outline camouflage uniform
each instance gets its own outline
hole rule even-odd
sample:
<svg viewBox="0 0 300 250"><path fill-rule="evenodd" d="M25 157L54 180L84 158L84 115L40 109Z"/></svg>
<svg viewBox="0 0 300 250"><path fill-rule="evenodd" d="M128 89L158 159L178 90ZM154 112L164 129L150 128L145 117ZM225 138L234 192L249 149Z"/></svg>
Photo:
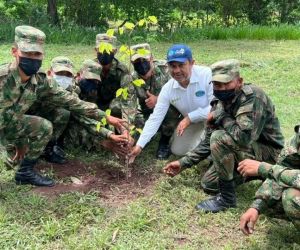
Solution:
<svg viewBox="0 0 300 250"><path fill-rule="evenodd" d="M100 138L108 138L112 132L104 127L101 127L98 133L96 129L98 121L92 119L87 117L79 116L75 114L71 113L71 118L68 126L65 133L65 140L67 145L71 145L75 147L78 147L82 146L90 150L91 148L99 146ZM80 88L82 88L79 96L82 100L94 103L98 102L97 101L97 80L100 84L100 76L102 68L100 64L97 63L92 60L85 60L81 69L80 70L80 75L81 79L92 80L94 81L95 86L83 86L79 85ZM93 124L93 126L90 125Z"/></svg>
<svg viewBox="0 0 300 250"><path fill-rule="evenodd" d="M52 133L52 126L51 122L43 118L25 114L36 101L46 103L67 109L81 116L87 116L92 117L98 120L105 116L105 113L97 108L95 104L84 102L70 93L59 87L55 81L47 79L44 74L37 73L31 76L27 83L22 83L17 64L15 62L10 64L5 64L0 66L0 84L1 88L0 105L0 122L1 144L5 146L10 143L20 148L27 146L28 150L26 158L30 160L35 160L40 156L51 137ZM16 29L16 36L15 40L22 51L35 51L43 53L43 46L45 38L45 34L39 30L29 26L18 26Z"/></svg>
<svg viewBox="0 0 300 250"><path fill-rule="evenodd" d="M113 58L109 71L105 73L102 69L101 78L101 82L99 86L98 93L98 99L97 103L98 107L102 110L111 109L111 115L122 118L122 101L116 97L116 91L120 88L128 87L132 80L130 73L126 65L122 63L115 58ZM98 51L102 43L106 43L111 44L115 49L116 45L116 38L108 36L105 34L98 34L96 37L96 50ZM98 63L98 58L94 60Z"/></svg>
<svg viewBox="0 0 300 250"><path fill-rule="evenodd" d="M295 127L296 134L290 140L280 154L278 161L275 166L264 162L260 163L258 174L266 179L256 193L254 202L252 203L251 207L256 209L260 212L263 212L268 206L270 207L277 203L281 200L282 202L283 208L286 214L292 221L296 227L300 230L300 136L299 125Z"/></svg>
<svg viewBox="0 0 300 250"><path fill-rule="evenodd" d="M55 143L62 134L66 127L68 123L70 116L70 111L66 110L66 109L55 106L50 103L48 103L44 101L36 101L30 108L27 114L42 117L52 122L53 128L53 132L51 140ZM65 71L70 73L74 76L73 68L74 68L73 64L68 57L59 56L54 58L51 62L51 70L55 73ZM69 92L74 93L78 92L78 88L75 84L75 80L73 80L71 85L66 88ZM38 73L43 74L42 69ZM46 74L43 76L46 77Z"/></svg>
<svg viewBox="0 0 300 250"><path fill-rule="evenodd" d="M214 124L206 129L206 135L205 140L198 145L195 149L179 160L182 168L186 168L196 164L210 155L212 156L213 165L205 174L201 182L203 189L214 192L218 191L218 178L228 182L238 175L236 171L238 162L244 159L249 158L271 163L275 163L278 155L284 144L284 139L280 129L279 121L275 113L275 109L273 103L263 90L252 84L245 84L235 96L231 103L226 105L221 101L214 99L211 104L212 108L211 112L214 118ZM229 71L233 70L239 64L229 62L228 69L222 65L222 70ZM218 73L218 68L212 65L213 79ZM228 61L223 61L224 63L228 63Z"/></svg>
<svg viewBox="0 0 300 250"><path fill-rule="evenodd" d="M156 96L158 96L163 86L170 78L165 60L154 60L153 63L153 72L150 78L146 79L144 84L142 86L138 87L134 85L135 93L138 100L139 105L138 112L135 116L134 121L134 125L138 128L143 128L147 119L154 110L147 107L145 101L148 97L147 95L147 91ZM176 127L180 120L180 114L174 106L170 106L165 118L160 128L163 135L170 137L173 133ZM131 47L135 54L132 57L132 62L140 58L148 59L152 58L149 44L139 44ZM135 71L133 75L133 79L138 79L142 77ZM144 49L147 53L142 55L137 53L139 49Z"/></svg>

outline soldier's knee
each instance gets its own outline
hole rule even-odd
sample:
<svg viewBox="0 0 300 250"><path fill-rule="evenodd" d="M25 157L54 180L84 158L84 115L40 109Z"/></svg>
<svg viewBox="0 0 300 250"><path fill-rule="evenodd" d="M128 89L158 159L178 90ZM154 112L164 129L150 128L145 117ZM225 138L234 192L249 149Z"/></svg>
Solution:
<svg viewBox="0 0 300 250"><path fill-rule="evenodd" d="M70 111L69 111L65 109L61 109L60 111L61 117L62 120L68 122L70 117Z"/></svg>
<svg viewBox="0 0 300 250"><path fill-rule="evenodd" d="M291 218L295 218L300 219L300 190L293 188L289 188L283 191L282 200L284 210L287 216Z"/></svg>
<svg viewBox="0 0 300 250"><path fill-rule="evenodd" d="M213 132L210 139L210 145L212 152L216 149L221 145L228 144L228 140L232 140L230 136L223 130L217 130Z"/></svg>
<svg viewBox="0 0 300 250"><path fill-rule="evenodd" d="M53 131L53 127L52 123L49 120L42 118L40 120L40 129L41 133L45 135L45 136L49 136L50 137L52 135Z"/></svg>

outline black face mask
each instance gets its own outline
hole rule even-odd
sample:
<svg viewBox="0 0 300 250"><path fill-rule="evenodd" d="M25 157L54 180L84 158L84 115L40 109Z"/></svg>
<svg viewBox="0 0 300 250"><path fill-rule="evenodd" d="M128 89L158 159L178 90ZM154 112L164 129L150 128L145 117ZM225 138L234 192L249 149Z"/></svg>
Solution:
<svg viewBox="0 0 300 250"><path fill-rule="evenodd" d="M135 70L138 74L143 76L147 74L147 73L150 69L151 68L150 63L149 61L141 61L133 64Z"/></svg>
<svg viewBox="0 0 300 250"><path fill-rule="evenodd" d="M228 90L214 90L213 92L215 97L219 99L221 101L226 101L224 102L231 100L235 97L236 94L235 89L232 89Z"/></svg>
<svg viewBox="0 0 300 250"><path fill-rule="evenodd" d="M97 82L96 82L92 80L87 79L83 79L81 80L80 80L79 84L82 94L87 95L95 95L93 94L97 93L98 86Z"/></svg>
<svg viewBox="0 0 300 250"><path fill-rule="evenodd" d="M40 68L42 64L42 60L37 59L33 59L24 57L20 57L19 64L19 66L22 70L27 76L30 76L37 73Z"/></svg>
<svg viewBox="0 0 300 250"><path fill-rule="evenodd" d="M110 64L113 60L114 56L114 53L110 53L104 52L105 53L100 54L102 53L97 53L97 57L100 64L102 65L106 65Z"/></svg>

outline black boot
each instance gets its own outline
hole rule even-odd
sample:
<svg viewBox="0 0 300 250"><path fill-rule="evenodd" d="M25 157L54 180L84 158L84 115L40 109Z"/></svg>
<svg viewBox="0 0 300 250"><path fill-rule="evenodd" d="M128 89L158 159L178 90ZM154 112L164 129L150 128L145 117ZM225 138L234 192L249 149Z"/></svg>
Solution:
<svg viewBox="0 0 300 250"><path fill-rule="evenodd" d="M216 213L228 209L226 208L236 207L236 199L235 188L235 184L234 180L229 181L219 180L219 185L220 193L214 197L210 199L200 202L197 206L196 204L196 209L201 211L208 212Z"/></svg>
<svg viewBox="0 0 300 250"><path fill-rule="evenodd" d="M65 156L65 152L63 150L57 143L53 142L49 142L45 149L43 156L44 157L46 161L53 163L59 164L63 164L67 163L67 160Z"/></svg>
<svg viewBox="0 0 300 250"><path fill-rule="evenodd" d="M161 136L158 147L156 155L157 159L162 160L166 160L170 156L171 152L169 144L169 139L170 141L171 136L161 135Z"/></svg>
<svg viewBox="0 0 300 250"><path fill-rule="evenodd" d="M54 186L54 184L55 184L53 180L47 177L42 176L33 169L35 164L37 163L37 160L35 160L23 159L18 170L15 175L15 180L17 185L24 184L29 184L37 186Z"/></svg>

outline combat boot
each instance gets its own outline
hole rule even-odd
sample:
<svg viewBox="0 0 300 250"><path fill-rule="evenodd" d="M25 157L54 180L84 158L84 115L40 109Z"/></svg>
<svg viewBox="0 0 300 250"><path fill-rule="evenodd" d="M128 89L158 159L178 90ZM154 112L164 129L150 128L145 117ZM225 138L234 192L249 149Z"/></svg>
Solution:
<svg viewBox="0 0 300 250"><path fill-rule="evenodd" d="M214 197L210 199L200 202L197 206L196 204L196 209L201 211L208 212L216 213L227 209L232 207L236 207L236 199L235 188L235 184L234 180L229 181L219 180L219 185L220 193Z"/></svg>
<svg viewBox="0 0 300 250"><path fill-rule="evenodd" d="M37 160L30 160L25 158L21 161L20 166L15 175L15 180L17 185L24 184L29 184L37 186L48 186L50 187L55 185L54 181L48 177L45 177L41 175L34 170L34 166L37 162Z"/></svg>
<svg viewBox="0 0 300 250"><path fill-rule="evenodd" d="M166 160L171 154L170 146L169 145L169 141L171 137L172 136L161 135L161 136L158 147L156 154L157 159L162 160Z"/></svg>
<svg viewBox="0 0 300 250"><path fill-rule="evenodd" d="M45 149L43 156L47 162L49 162L59 164L63 164L67 163L67 159L66 159L64 150L58 145L57 144L53 142L49 142Z"/></svg>

